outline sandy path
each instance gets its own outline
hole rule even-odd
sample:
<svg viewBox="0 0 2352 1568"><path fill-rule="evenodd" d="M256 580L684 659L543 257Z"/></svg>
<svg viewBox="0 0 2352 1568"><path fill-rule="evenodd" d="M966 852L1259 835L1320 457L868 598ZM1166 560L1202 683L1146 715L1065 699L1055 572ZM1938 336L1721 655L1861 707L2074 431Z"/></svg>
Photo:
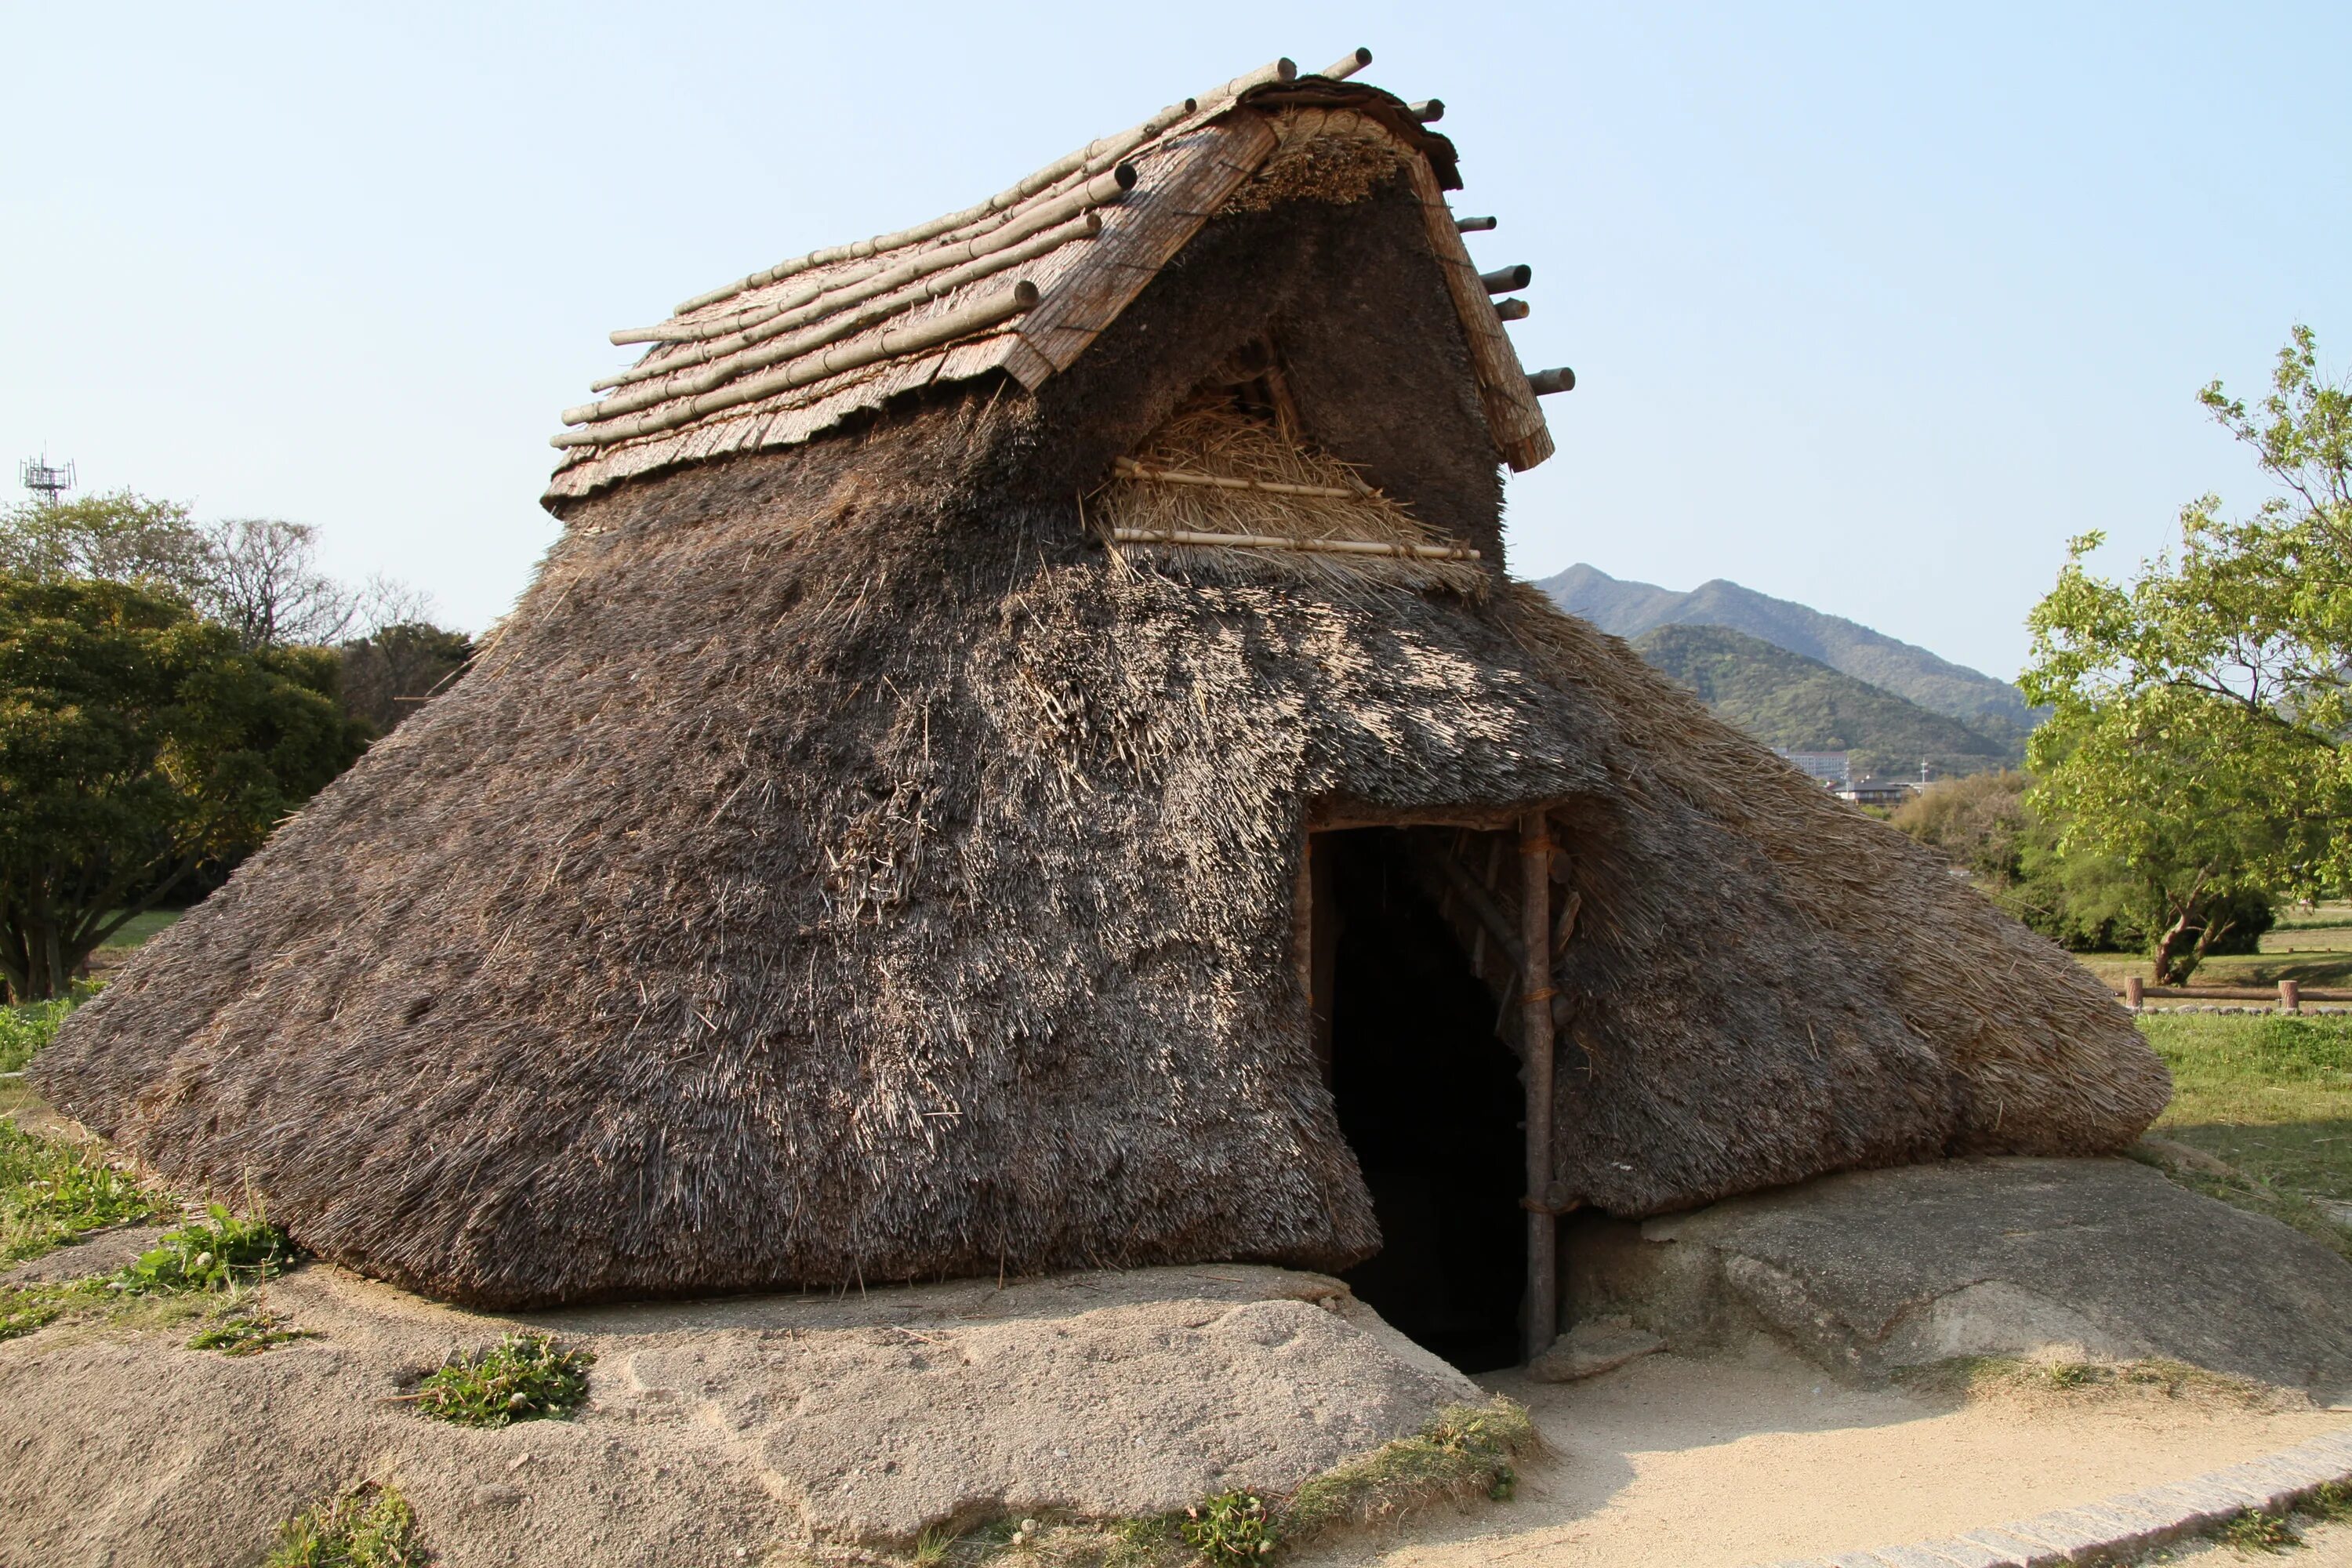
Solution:
<svg viewBox="0 0 2352 1568"><path fill-rule="evenodd" d="M1793 1357L1760 1347L1741 1357L1696 1362L1661 1354L1582 1384L1540 1385L1507 1373L1479 1380L1529 1405L1557 1457L1528 1470L1514 1503L1423 1519L1388 1537L1352 1540L1302 1555L1313 1568L1378 1563L1384 1568L1553 1568L1731 1565L1836 1553L1948 1534L2187 1477L2288 1447L2317 1433L2352 1426L2352 1410L2262 1413L2227 1405L2096 1394L1931 1404L1897 1393L1844 1388Z"/></svg>

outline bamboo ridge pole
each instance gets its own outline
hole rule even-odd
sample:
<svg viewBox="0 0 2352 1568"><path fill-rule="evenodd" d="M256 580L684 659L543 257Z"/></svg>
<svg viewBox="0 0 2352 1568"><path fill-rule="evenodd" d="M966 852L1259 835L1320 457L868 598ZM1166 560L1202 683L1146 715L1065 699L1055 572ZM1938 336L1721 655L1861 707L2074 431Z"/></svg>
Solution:
<svg viewBox="0 0 2352 1568"><path fill-rule="evenodd" d="M1374 541L1323 539L1118 527L1110 531L1114 542L1210 548L1276 549L1312 552L1384 556L1406 559L1475 562L1482 557L1474 548Z"/></svg>
<svg viewBox="0 0 2352 1568"><path fill-rule="evenodd" d="M1523 876L1520 938L1524 965L1521 990L1521 1023L1525 1087L1528 1263L1527 1360L1532 1361L1550 1347L1558 1332L1557 1200L1553 1195L1552 1126L1554 1047L1550 961L1553 936L1549 908L1551 844L1547 814L1535 810L1522 817L1519 833Z"/></svg>
<svg viewBox="0 0 2352 1568"><path fill-rule="evenodd" d="M592 404L564 410L564 424L592 423L655 406L677 397L707 392L748 373L788 360L868 329L929 300L941 298L968 283L1023 265L1075 239L1099 232L1098 216L1089 211L1068 224L1006 251L987 256L951 271L902 288L850 312L832 317L813 328L734 354L694 374L679 374L692 369L695 361L682 359L656 368L665 373L662 381Z"/></svg>
<svg viewBox="0 0 2352 1568"><path fill-rule="evenodd" d="M1460 233L1494 231L1498 226L1498 219L1491 216L1458 217L1455 221L1456 231Z"/></svg>
<svg viewBox="0 0 2352 1568"><path fill-rule="evenodd" d="M1575 371L1569 367L1558 367L1532 374L1527 378L1530 390L1538 396L1571 391L1576 387Z"/></svg>
<svg viewBox="0 0 2352 1568"><path fill-rule="evenodd" d="M1149 468L1125 457L1114 459L1114 470L1118 477L1135 480L1258 491L1267 493L1352 500L1367 499L1370 492L1340 487L1254 479Z"/></svg>
<svg viewBox="0 0 2352 1568"><path fill-rule="evenodd" d="M1024 279L1008 289L927 320L885 331L862 342L828 349L706 395L620 421L561 433L550 439L559 448L607 445L689 424L704 416L869 364L950 342L985 330L1033 308L1040 295L1035 283Z"/></svg>
<svg viewBox="0 0 2352 1568"><path fill-rule="evenodd" d="M1480 274L1480 280L1490 295L1513 291L1529 287L1533 270L1528 264L1519 264Z"/></svg>
<svg viewBox="0 0 2352 1568"><path fill-rule="evenodd" d="M1021 203L1082 170L1091 174L1108 167L1190 119L1221 110L1254 87L1294 80L1297 66L1286 57L1234 79L1207 93L1174 103L1124 132L1093 142L1029 174L989 200L909 228L848 244L824 247L782 262L681 302L672 313L677 317L812 268L839 261L860 259L950 234Z"/></svg>
<svg viewBox="0 0 2352 1568"><path fill-rule="evenodd" d="M1415 121L1425 124L1441 121L1445 112L1445 105L1442 100L1434 98L1407 105L1407 111Z"/></svg>
<svg viewBox="0 0 2352 1568"><path fill-rule="evenodd" d="M1538 401L1528 386L1524 367L1503 323L1495 317L1479 272L1467 251L1454 214L1426 158L1408 159L1406 175L1423 208L1426 237L1442 268L1448 291L1465 332L1490 434L1498 454L1514 470L1523 471L1543 461L1555 450Z"/></svg>
<svg viewBox="0 0 2352 1568"><path fill-rule="evenodd" d="M1199 112L1202 100L1189 97L1124 132L1092 142L1041 168L985 202L911 227L865 240L824 247L782 262L681 302L672 313L677 317L813 268L840 261L861 259L937 237L984 220L1049 188L1082 169L1090 174L1104 168ZM1271 66L1237 81L1257 86L1256 76L1274 69ZM1220 89L1210 100L1237 95Z"/></svg>
<svg viewBox="0 0 2352 1568"><path fill-rule="evenodd" d="M878 259L814 281L756 308L693 322L667 322L649 327L621 330L607 335L615 345L645 342L690 342L743 333L788 317L770 331L784 331L809 319L885 290L944 266L1003 248L1055 226L1077 213L1119 201L1139 181L1134 165L1123 163L1066 192L1053 193L1005 213L1002 221L975 235L956 237L907 258Z"/></svg>
<svg viewBox="0 0 2352 1568"><path fill-rule="evenodd" d="M1505 321L1523 320L1531 314L1531 305L1523 299L1513 298L1498 300L1495 306L1497 316Z"/></svg>
<svg viewBox="0 0 2352 1568"><path fill-rule="evenodd" d="M1347 79L1372 62L1372 52L1367 47L1359 47L1325 68L1320 74L1327 79L1336 80Z"/></svg>

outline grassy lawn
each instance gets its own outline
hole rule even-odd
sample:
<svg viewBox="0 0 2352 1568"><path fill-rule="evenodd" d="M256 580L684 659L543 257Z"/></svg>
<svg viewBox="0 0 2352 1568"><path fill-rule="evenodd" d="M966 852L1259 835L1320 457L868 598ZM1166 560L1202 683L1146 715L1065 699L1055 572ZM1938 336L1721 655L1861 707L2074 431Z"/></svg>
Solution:
<svg viewBox="0 0 2352 1568"><path fill-rule="evenodd" d="M109 949L134 948L176 921L184 911L176 909L154 909L135 916L106 941L102 947Z"/></svg>
<svg viewBox="0 0 2352 1568"><path fill-rule="evenodd" d="M2210 1194L2284 1220L2352 1258L2352 1229L2334 1221L2314 1199L2352 1202L2352 1016L2223 1016L2150 1013L2140 1019L2140 1029L2173 1073L2176 1094L2151 1133L2211 1155L2230 1172L2174 1167L2172 1174Z"/></svg>

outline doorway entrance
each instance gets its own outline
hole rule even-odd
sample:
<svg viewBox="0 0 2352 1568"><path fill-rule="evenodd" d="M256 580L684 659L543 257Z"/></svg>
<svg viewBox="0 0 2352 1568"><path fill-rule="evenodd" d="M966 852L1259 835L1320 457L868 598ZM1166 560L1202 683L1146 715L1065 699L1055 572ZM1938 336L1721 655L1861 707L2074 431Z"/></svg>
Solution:
<svg viewBox="0 0 2352 1568"><path fill-rule="evenodd" d="M1526 1255L1524 1094L1515 1054L1496 1035L1496 1003L1415 871L1404 829L1374 826L1314 835L1312 911L1318 1036L1328 1027L1329 1080L1341 1129L1358 1158L1382 1236L1382 1250L1344 1276L1357 1295L1402 1332L1468 1373L1516 1365L1521 1360Z"/></svg>

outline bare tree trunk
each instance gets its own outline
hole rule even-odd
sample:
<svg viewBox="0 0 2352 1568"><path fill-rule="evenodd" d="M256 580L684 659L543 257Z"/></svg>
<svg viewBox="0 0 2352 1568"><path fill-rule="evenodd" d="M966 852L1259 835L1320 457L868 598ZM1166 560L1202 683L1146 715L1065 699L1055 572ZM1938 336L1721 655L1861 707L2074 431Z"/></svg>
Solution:
<svg viewBox="0 0 2352 1568"><path fill-rule="evenodd" d="M2210 915L2200 932L2184 969L2184 976L2193 973L2196 968L2203 962L2211 944L2231 929L2235 922L2226 920L2215 921Z"/></svg>
<svg viewBox="0 0 2352 1568"><path fill-rule="evenodd" d="M2187 918L2185 914L2177 918L2159 938L2154 950L2152 983L2160 986L2177 984L2172 977L2176 958L2173 950L2187 928Z"/></svg>

